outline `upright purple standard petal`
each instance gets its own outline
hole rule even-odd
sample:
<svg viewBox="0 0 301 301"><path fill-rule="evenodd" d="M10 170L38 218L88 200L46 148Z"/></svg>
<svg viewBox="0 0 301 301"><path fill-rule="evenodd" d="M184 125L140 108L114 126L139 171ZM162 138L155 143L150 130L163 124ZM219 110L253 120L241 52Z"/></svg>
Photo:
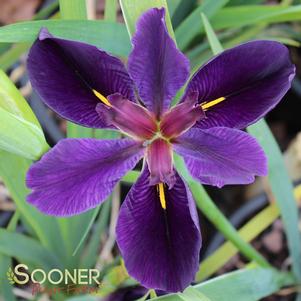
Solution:
<svg viewBox="0 0 301 301"><path fill-rule="evenodd" d="M120 60L95 47L84 43L56 38L49 34L46 29L42 29L38 39L31 48L28 59L28 66L29 76L33 87L38 93L47 105L63 117L77 123L88 127L99 128L104 127L105 125L95 110L96 106L101 101L93 94L93 89L105 96L118 92L128 99L134 100L134 92L131 80L124 66Z"/></svg>
<svg viewBox="0 0 301 301"><path fill-rule="evenodd" d="M28 197L27 201L35 206L44 213L57 216L67 216L78 214L96 206L105 200L112 191L115 185L126 172L132 169L143 155L143 150L142 146L133 140L128 139L110 140L99 140L86 138L88 139L65 139L60 141L56 146L43 156L40 161L32 165L27 174L27 186L33 190Z"/></svg>
<svg viewBox="0 0 301 301"><path fill-rule="evenodd" d="M264 176L267 174L267 161L264 152L255 139L241 130L219 127L204 130L193 128L174 141L174 148L176 152L183 156L188 169L193 177L199 180L201 183L221 187L227 184L247 184L254 181L255 175Z"/></svg>
<svg viewBox="0 0 301 301"><path fill-rule="evenodd" d="M189 285L193 280L199 264L199 253L201 245L201 238L195 205L190 192L178 174L176 174L176 181L172 189L165 188L166 210L161 207L159 196L156 186L149 186L149 173L146 166L140 177L131 189L126 199L121 207L116 231L117 235L117 242L125 262L126 267L130 275L136 279L144 286L148 288L153 288L169 292L174 292L181 291Z"/></svg>
<svg viewBox="0 0 301 301"><path fill-rule="evenodd" d="M213 104L213 101L225 97L225 100L219 101L213 106L209 106L206 112L207 118L201 120L196 124L201 128L208 128L218 126L232 127L242 129L262 118L265 114L275 107L291 86L291 82L295 73L295 69L290 60L288 49L283 45L277 42L271 41L259 41L261 40L246 43L225 51L211 60L196 73L188 85L186 94L194 91L199 93L199 103Z"/></svg>
<svg viewBox="0 0 301 301"><path fill-rule="evenodd" d="M187 59L177 48L174 42L168 33L165 23L165 10L155 8L147 11L139 20L137 24L136 33L132 41L134 49L130 55L128 63L130 76L132 77L137 87L140 97L148 109L155 113L157 117L168 108L172 99L175 95L178 89L182 87L188 78L189 74L189 63Z"/></svg>

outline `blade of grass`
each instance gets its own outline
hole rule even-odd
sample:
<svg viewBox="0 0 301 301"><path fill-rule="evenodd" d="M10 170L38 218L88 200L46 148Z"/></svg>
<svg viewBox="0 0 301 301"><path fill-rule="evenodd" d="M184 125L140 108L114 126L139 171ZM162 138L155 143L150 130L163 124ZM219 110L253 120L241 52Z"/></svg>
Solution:
<svg viewBox="0 0 301 301"><path fill-rule="evenodd" d="M104 16L105 20L113 22L116 22L117 18L117 0L105 0L105 14Z"/></svg>
<svg viewBox="0 0 301 301"><path fill-rule="evenodd" d="M30 43L21 43L17 45L14 45L7 51L0 56L0 68L5 71L7 71L20 57L24 52L28 50L31 45ZM1 27L0 29L1 31Z"/></svg>
<svg viewBox="0 0 301 301"><path fill-rule="evenodd" d="M209 43L212 49L214 49L214 53L215 55L223 51L223 48L220 42L216 36L205 14L203 13L201 13L201 15L204 26Z"/></svg>
<svg viewBox="0 0 301 301"><path fill-rule="evenodd" d="M78 244L72 254L72 256L75 256L82 245L86 239L93 225L101 207L102 206L98 206L94 211L93 209L93 214L91 220L90 218L89 224L88 224L86 229L85 229L84 233L81 238Z"/></svg>
<svg viewBox="0 0 301 301"><path fill-rule="evenodd" d="M21 262L25 262L38 267L52 268L56 267L57 268L62 266L58 258L51 252L45 248L37 241L22 234L10 232L4 229L0 229L0 238L1 242L0 249L0 253L5 255L10 256L17 258Z"/></svg>
<svg viewBox="0 0 301 301"><path fill-rule="evenodd" d="M0 27L0 42L10 43L33 42L36 38L42 26L45 27L54 35L61 38L80 41L94 45L116 56L127 57L130 51L131 47L129 39L125 25L120 23L115 23L99 20L43 20L39 21L26 21Z"/></svg>
<svg viewBox="0 0 301 301"><path fill-rule="evenodd" d="M277 23L290 21L301 20L301 5L296 5L287 7L280 5L243 5L241 6L231 7L227 7L220 10L212 19L211 23L213 28L217 30L244 26L254 24L261 22L265 22L269 24L273 23Z"/></svg>
<svg viewBox="0 0 301 301"><path fill-rule="evenodd" d="M73 1L67 0L59 0L59 4L61 16L64 19L73 19L78 20L85 19L87 18L86 1L84 0L71 0Z"/></svg>
<svg viewBox="0 0 301 301"><path fill-rule="evenodd" d="M140 171L138 171L132 170L134 171L129 171L122 179L123 182L132 183L136 182L136 181L138 178L140 174Z"/></svg>
<svg viewBox="0 0 301 301"><path fill-rule="evenodd" d="M175 31L176 38L178 42L179 48L183 50L187 48L187 47L194 37L203 31L203 26L202 22L200 18L200 13L202 12L210 19L215 13L229 2L229 0L214 0L216 1L209 0L205 0L202 4L191 13L178 27Z"/></svg>
<svg viewBox="0 0 301 301"><path fill-rule="evenodd" d="M0 56L0 68L6 71L11 65L17 61L20 57L31 45L30 43L21 43L23 44L14 45L11 47L4 53ZM58 8L58 1L54 1L54 2L40 11L34 16L32 20L39 20L44 18L50 15Z"/></svg>
<svg viewBox="0 0 301 301"><path fill-rule="evenodd" d="M100 245L101 239L102 234L106 227L108 223L110 214L111 204L111 200L107 200L101 207L101 210L98 218L96 222L90 238L88 243L87 244L85 249L82 253L82 257L81 264L84 268L92 268L97 260L99 252Z"/></svg>
<svg viewBox="0 0 301 301"><path fill-rule="evenodd" d="M210 299L202 293L197 290L193 287L189 287L181 294L179 294L179 297L184 301L212 301L212 299Z"/></svg>
<svg viewBox="0 0 301 301"><path fill-rule="evenodd" d="M183 0L167 0L168 9L171 17L171 19L178 8L182 1Z"/></svg>

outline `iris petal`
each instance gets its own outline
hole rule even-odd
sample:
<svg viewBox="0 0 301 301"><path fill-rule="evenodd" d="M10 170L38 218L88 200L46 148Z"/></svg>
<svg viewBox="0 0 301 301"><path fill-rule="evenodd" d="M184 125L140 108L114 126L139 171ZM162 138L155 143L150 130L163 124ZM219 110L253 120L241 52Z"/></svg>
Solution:
<svg viewBox="0 0 301 301"><path fill-rule="evenodd" d="M150 173L150 184L153 185L161 183L166 183L171 188L174 184L175 179L174 175L173 164L173 158L172 145L164 139L158 138L153 141L147 148L147 155L146 157Z"/></svg>
<svg viewBox="0 0 301 301"><path fill-rule="evenodd" d="M129 57L128 65L130 74L136 85L141 99L149 110L153 112L158 117L168 108L172 99L175 95L178 89L182 87L188 78L189 74L189 61L177 48L174 42L167 32L165 21L165 10L155 8L149 10L141 16L137 24L137 30L132 41L134 47L132 52Z"/></svg>
<svg viewBox="0 0 301 301"><path fill-rule="evenodd" d="M169 292L174 292L181 291L185 288L193 281L195 274L198 269L199 257L199 253L201 245L201 237L199 229L199 224L194 201L189 190L177 173L176 176L176 181L172 189L165 189L166 205L166 210L161 207L159 196L156 186L149 186L149 175L148 168L146 167L137 181L132 187L126 199L121 207L117 227L117 242L121 251L127 269L130 275L139 281L144 287L158 289Z"/></svg>
<svg viewBox="0 0 301 301"><path fill-rule="evenodd" d="M134 91L132 82L124 66L120 60L95 47L84 43L57 38L49 34L46 29L42 29L38 39L33 45L30 51L28 59L28 66L29 76L33 87L38 93L47 105L63 117L74 122L88 127L101 128L106 126L95 110L97 104L101 102L93 92L93 88L104 96L118 92L128 99L134 100Z"/></svg>
<svg viewBox="0 0 301 301"><path fill-rule="evenodd" d="M263 151L255 139L246 133L240 130L220 127L216 127L205 130L194 128L191 129L176 140L173 146L176 152L183 156L188 169L193 177L199 180L201 183L221 187L227 184L247 184L254 181L255 175L264 176L267 174L267 160Z"/></svg>
<svg viewBox="0 0 301 301"><path fill-rule="evenodd" d="M27 186L33 190L28 197L27 201L35 206L44 213L57 216L67 216L78 214L96 206L105 200L112 191L115 185L126 172L132 169L143 155L143 149L141 145L130 139L108 140L88 139L65 139L60 141L56 146L43 156L40 161L32 165L27 174Z"/></svg>
<svg viewBox="0 0 301 301"><path fill-rule="evenodd" d="M289 89L295 73L295 68L290 59L288 49L280 43L272 41L262 41L261 40L246 43L225 51L211 60L197 71L188 85L186 93L199 92L199 103L203 103L207 118L199 121L196 125L201 128L207 128L219 126L231 127L242 129L257 121L273 108L275 107ZM207 105L211 102L212 106Z"/></svg>
<svg viewBox="0 0 301 301"><path fill-rule="evenodd" d="M147 140L152 138L157 131L158 127L155 119L153 115L143 107L126 99L120 94L116 93L108 97L109 106L102 104L102 103L97 105L96 110L102 120L107 121L107 125L113 125L124 133L129 135L135 138Z"/></svg>

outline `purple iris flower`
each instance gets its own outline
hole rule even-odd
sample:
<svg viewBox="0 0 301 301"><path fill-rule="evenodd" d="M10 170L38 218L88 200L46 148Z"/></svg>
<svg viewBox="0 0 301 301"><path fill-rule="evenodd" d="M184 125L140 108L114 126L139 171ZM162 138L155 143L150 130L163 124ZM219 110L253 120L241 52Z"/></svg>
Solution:
<svg viewBox="0 0 301 301"><path fill-rule="evenodd" d="M32 166L27 175L27 186L33 190L27 200L44 213L57 216L68 216L81 213L100 204L108 197L119 180L144 157L144 165L142 173L131 189L121 207L117 227L117 242L130 275L146 287L171 292L181 291L192 282L198 268L201 237L196 207L190 191L173 166L173 151L182 156L191 175L200 182L220 187L226 184L247 184L254 180L255 175L263 176L267 174L266 156L254 138L241 130L260 119L278 103L290 87L295 70L290 60L288 50L282 44L271 41L252 41L225 51L212 59L196 72L188 82L183 98L177 106L171 108L172 99L189 78L189 61L178 49L166 29L164 9L150 9L138 20L136 33L132 41L133 49L129 57L127 70L121 61L102 50L84 43L66 40L50 35L46 29L41 30L39 37L30 50L28 61L28 70L33 87L48 106L63 117L86 127L115 129L120 131L128 137L114 140L80 139L64 139Z"/></svg>

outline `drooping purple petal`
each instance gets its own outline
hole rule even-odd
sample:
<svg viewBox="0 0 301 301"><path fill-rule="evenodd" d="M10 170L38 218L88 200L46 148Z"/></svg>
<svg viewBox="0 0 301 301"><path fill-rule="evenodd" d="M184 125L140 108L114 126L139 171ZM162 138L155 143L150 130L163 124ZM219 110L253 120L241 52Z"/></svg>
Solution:
<svg viewBox="0 0 301 301"><path fill-rule="evenodd" d="M126 268L130 275L136 279L144 286L148 288L153 288L169 292L173 292L182 291L193 281L195 274L198 269L199 253L201 245L201 238L195 205L190 192L180 177L176 174L176 182L172 189L165 189L166 205L165 211L161 206L159 196L156 186L149 186L149 173L146 166L138 180L133 186L121 207L116 231L117 235L117 242L125 262Z"/></svg>
<svg viewBox="0 0 301 301"><path fill-rule="evenodd" d="M89 127L100 128L105 126L95 110L96 106L101 101L93 94L93 89L105 96L118 92L128 99L134 100L134 92L132 82L124 66L120 60L93 46L79 42L66 40L54 37L48 33L47 29L42 29L40 33L39 38L33 45L29 53L28 62L28 66L29 76L33 87L48 106L63 117L76 123Z"/></svg>
<svg viewBox="0 0 301 301"><path fill-rule="evenodd" d="M27 174L27 186L32 189L32 193L28 196L27 201L46 214L58 216L67 216L78 214L96 206L105 200L112 191L115 185L126 172L132 169L143 155L143 150L142 146L133 140L128 139L108 140L88 139L62 139L56 146L43 156L41 160L31 166Z"/></svg>
<svg viewBox="0 0 301 301"><path fill-rule="evenodd" d="M184 160L191 175L202 183L220 187L227 184L247 184L254 181L255 175L264 176L267 174L267 161L264 152L256 140L246 133L240 130L221 127L217 127L204 130L193 128L174 141L174 148L176 152L183 156Z"/></svg>
<svg viewBox="0 0 301 301"><path fill-rule="evenodd" d="M209 102L222 97L227 99L209 108L206 112L207 118L200 121L196 124L201 128L207 128L219 126L231 127L242 129L255 122L276 106L291 86L291 82L295 73L295 68L290 59L288 49L278 42L261 40L246 43L225 51L211 60L197 71L188 85L186 93L194 91L199 92L199 103Z"/></svg>
<svg viewBox="0 0 301 301"><path fill-rule="evenodd" d="M161 183L166 183L171 188L175 182L175 178L173 166L173 156L172 147L170 143L163 139L155 139L147 148L147 155L146 157L148 166L150 173L150 179L149 184L153 185Z"/></svg>
<svg viewBox="0 0 301 301"><path fill-rule="evenodd" d="M148 109L155 113L157 117L168 108L172 99L176 93L184 84L188 78L189 74L189 63L187 59L177 48L174 42L168 33L165 22L165 9L152 8L142 15L137 24L136 33L132 41L134 49L130 55L128 63L130 76L133 78L141 98Z"/></svg>

